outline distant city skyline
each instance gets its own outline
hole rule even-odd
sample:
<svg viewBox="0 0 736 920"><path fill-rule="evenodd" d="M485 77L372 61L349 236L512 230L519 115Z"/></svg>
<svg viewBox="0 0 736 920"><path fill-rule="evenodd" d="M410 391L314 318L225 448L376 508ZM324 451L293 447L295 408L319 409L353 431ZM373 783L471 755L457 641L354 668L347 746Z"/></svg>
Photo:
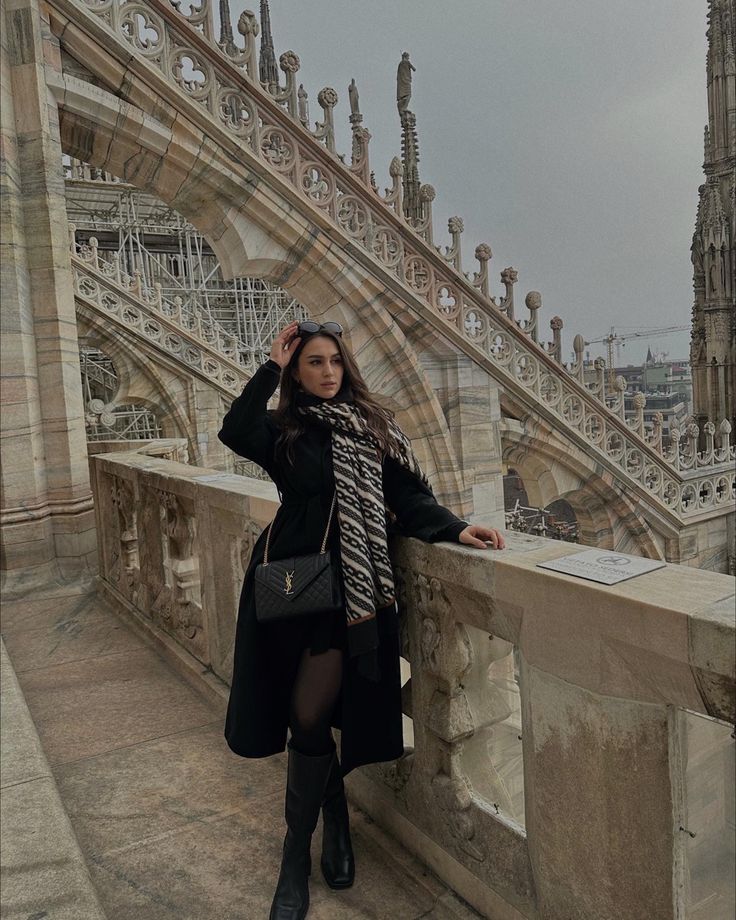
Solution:
<svg viewBox="0 0 736 920"><path fill-rule="evenodd" d="M298 79L308 90L312 123L321 115L316 96L322 86L334 86L340 99L335 112L338 151L350 156L348 85L355 78L365 125L371 133L371 165L380 188L388 185L388 162L401 151L395 88L396 70L402 51L409 51L415 68L411 108L418 120L421 180L435 186L435 243L448 244L447 219L456 214L464 219L464 267L471 270L476 243L489 242L495 254L491 266L494 293L500 292L499 271L511 264L519 271L517 316L525 316L524 298L528 289L542 292L540 339L550 340L549 320L556 314L563 318L563 357L569 361L575 333L591 340L634 327L660 328L691 323L692 277L689 252L702 173L702 137L707 118L705 75L706 0L620 0L616 4L562 0L545 5L507 0L465 0L449 9L433 0L393 3L270 0L276 56L293 49L302 60ZM649 347L679 360L689 356L689 331L628 342L622 352L628 363L641 363ZM249 3L232 0L234 20ZM591 354L605 356L605 344L590 347Z"/></svg>

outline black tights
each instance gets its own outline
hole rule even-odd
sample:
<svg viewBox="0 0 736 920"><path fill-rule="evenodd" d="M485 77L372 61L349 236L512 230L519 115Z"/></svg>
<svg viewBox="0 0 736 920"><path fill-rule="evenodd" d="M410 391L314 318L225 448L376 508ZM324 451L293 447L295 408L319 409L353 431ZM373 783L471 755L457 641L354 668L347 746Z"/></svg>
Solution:
<svg viewBox="0 0 736 920"><path fill-rule="evenodd" d="M342 650L332 648L313 656L308 648L302 653L295 681L290 704L289 723L292 744L298 752L311 756L317 756L329 753L333 746L331 719L339 694L342 678Z"/></svg>

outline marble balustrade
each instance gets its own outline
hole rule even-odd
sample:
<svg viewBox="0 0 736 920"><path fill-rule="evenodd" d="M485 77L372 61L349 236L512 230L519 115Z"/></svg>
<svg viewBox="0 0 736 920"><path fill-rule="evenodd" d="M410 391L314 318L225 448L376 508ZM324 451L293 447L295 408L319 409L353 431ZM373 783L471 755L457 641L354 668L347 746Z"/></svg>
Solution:
<svg viewBox="0 0 736 920"><path fill-rule="evenodd" d="M503 553L398 538L392 547L400 605L402 654L410 677L403 689L407 748L402 759L353 771L348 782L352 798L486 917L675 920L691 902L695 817L689 792L686 716L721 734L712 744L718 777L734 751L729 727L734 721L734 582L728 576L672 565L611 587L538 569L536 563L578 551L579 547L511 532ZM138 626L175 654L192 677L219 683L223 694L230 675L236 612L243 573L256 538L277 509L274 485L138 453L115 452L91 457L102 589ZM699 834L699 854L723 845L733 819L727 810Z"/></svg>

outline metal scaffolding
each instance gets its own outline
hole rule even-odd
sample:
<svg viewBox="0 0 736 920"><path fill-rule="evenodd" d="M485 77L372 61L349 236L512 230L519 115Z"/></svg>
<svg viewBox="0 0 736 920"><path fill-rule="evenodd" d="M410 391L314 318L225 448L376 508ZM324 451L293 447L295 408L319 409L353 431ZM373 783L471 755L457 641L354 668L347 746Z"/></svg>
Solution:
<svg viewBox="0 0 736 920"><path fill-rule="evenodd" d="M161 438L162 432L154 413L147 407L134 404L117 405L113 402L118 389L118 377L111 359L100 350L80 343L80 362L83 392L86 411L85 416L87 439L91 441L145 439Z"/></svg>
<svg viewBox="0 0 736 920"><path fill-rule="evenodd" d="M259 366L280 329L290 321L309 318L306 309L284 291L266 281L250 278L223 279L216 256L203 236L176 211L159 200L108 174L65 155L63 162L66 181L67 214L78 244L86 245L91 237L96 237L99 257L106 261L116 261L122 274L140 279L141 291L147 296L160 289L163 305L174 313L182 313L210 328L217 327L237 341L239 363L253 369ZM85 395L105 380L109 391L115 379L115 388L104 397L105 406L113 404L117 383L111 361L101 352L88 348L82 363ZM139 407L126 406L127 423L115 423L115 429L128 437L155 437L161 434L140 434L141 430L159 430L150 409L138 414ZM95 415L97 422L88 422L89 437L97 439L113 435L102 433L101 413L88 410L91 397L86 398L89 419ZM115 418L122 413L122 407L114 406Z"/></svg>
<svg viewBox="0 0 736 920"><path fill-rule="evenodd" d="M204 237L176 211L157 199L84 164L65 156L67 214L76 231L77 241L83 244L92 236L96 237L101 258L119 261L121 270L132 276L140 275L143 292L150 293L160 284L164 302L180 298L184 312L200 315L238 337L244 352L260 355L268 349L281 327L292 320L309 318L306 309L284 291L266 281L250 278L224 279L215 255Z"/></svg>

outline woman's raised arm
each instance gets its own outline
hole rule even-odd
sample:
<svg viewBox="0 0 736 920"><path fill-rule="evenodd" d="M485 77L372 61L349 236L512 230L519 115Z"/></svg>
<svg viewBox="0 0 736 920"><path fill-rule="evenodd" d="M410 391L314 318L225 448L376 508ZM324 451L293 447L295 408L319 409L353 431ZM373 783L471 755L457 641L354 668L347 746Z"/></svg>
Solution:
<svg viewBox="0 0 736 920"><path fill-rule="evenodd" d="M274 447L279 431L268 414L267 404L278 386L282 368L287 366L299 342L299 336L295 337L298 327L298 322L293 322L283 328L272 344L269 360L258 369L241 393L233 402L223 420L222 427L218 434L219 440L239 455L252 460L269 472L273 464Z"/></svg>

